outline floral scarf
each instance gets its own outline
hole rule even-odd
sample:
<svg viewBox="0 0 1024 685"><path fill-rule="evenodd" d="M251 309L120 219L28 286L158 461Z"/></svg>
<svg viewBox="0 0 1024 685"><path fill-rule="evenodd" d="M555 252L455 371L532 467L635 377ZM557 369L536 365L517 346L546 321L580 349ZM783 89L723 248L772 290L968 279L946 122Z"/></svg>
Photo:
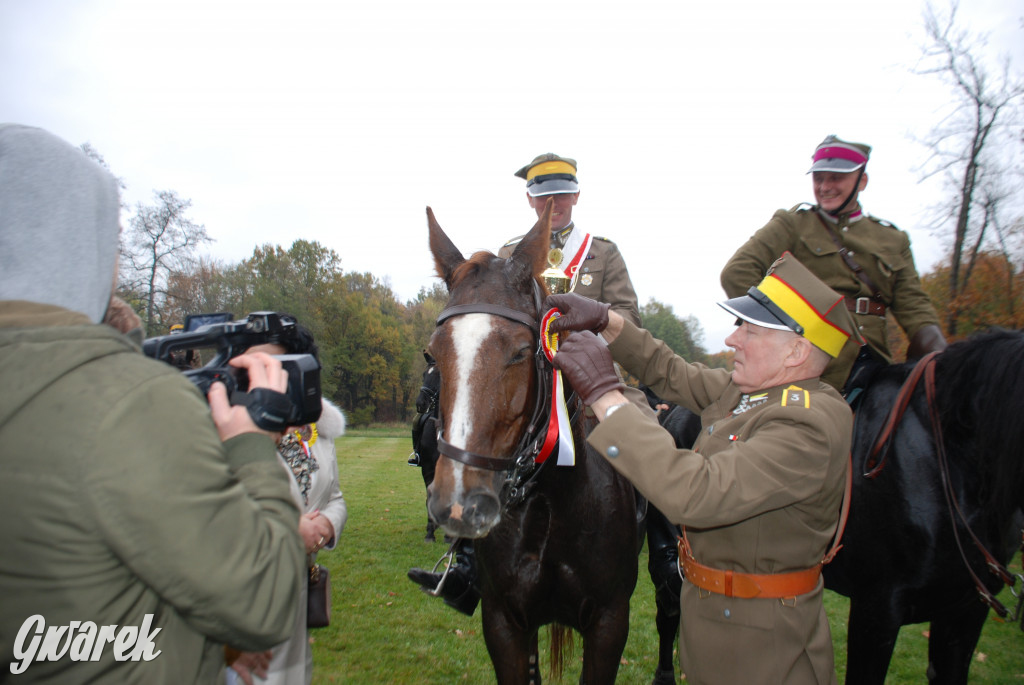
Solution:
<svg viewBox="0 0 1024 685"><path fill-rule="evenodd" d="M319 465L309 448L309 444L302 440L301 435L298 431L289 431L281 440L278 447L278 452L289 466L302 494L304 503L308 503L308 493L311 486L312 474L319 470Z"/></svg>

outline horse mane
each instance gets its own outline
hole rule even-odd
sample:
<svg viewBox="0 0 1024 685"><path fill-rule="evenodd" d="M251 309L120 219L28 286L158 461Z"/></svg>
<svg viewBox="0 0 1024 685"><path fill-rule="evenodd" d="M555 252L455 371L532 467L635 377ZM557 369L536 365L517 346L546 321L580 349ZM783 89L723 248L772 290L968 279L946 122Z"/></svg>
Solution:
<svg viewBox="0 0 1024 685"><path fill-rule="evenodd" d="M1024 394L1024 332L997 328L992 328L949 346L936 360L936 394L948 452L953 456L958 452L971 461L981 478L981 496L994 504L997 512L1008 514L1021 505L1020 494L1024 481L1019 449L1024 442Z"/></svg>

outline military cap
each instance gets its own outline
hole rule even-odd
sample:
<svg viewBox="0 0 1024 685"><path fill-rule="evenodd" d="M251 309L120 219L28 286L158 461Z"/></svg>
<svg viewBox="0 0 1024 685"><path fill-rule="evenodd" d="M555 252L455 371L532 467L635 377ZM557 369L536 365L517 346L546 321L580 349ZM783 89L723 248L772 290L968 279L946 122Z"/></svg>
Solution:
<svg viewBox="0 0 1024 685"><path fill-rule="evenodd" d="M533 197L556 194L573 193L580 192L576 176L577 170L576 160L559 156L553 153L545 153L536 157L528 164L515 172L515 176L527 180L527 193Z"/></svg>
<svg viewBox="0 0 1024 685"><path fill-rule="evenodd" d="M815 149L812 166L807 173L822 171L848 173L855 171L865 166L869 158L871 147L865 144L844 141L833 135L828 135Z"/></svg>
<svg viewBox="0 0 1024 685"><path fill-rule="evenodd" d="M860 338L842 296L819 279L789 252L785 252L769 269L766 276L757 286L751 287L746 295L720 302L720 306L741 319L762 327L780 330L793 330L832 357L837 357L852 334Z"/></svg>

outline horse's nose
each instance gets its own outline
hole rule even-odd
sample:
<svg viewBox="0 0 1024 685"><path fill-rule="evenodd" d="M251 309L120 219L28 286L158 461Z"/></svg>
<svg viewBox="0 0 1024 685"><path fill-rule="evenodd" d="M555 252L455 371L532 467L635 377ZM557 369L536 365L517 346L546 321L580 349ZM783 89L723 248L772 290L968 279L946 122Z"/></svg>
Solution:
<svg viewBox="0 0 1024 685"><path fill-rule="evenodd" d="M461 518L465 527L478 532L478 535L484 533L496 524L500 510L500 502L493 494L486 492L480 492L471 495L467 499L462 512Z"/></svg>
<svg viewBox="0 0 1024 685"><path fill-rule="evenodd" d="M432 492L428 504L432 518L450 535L469 538L477 538L485 536L500 520L500 502L494 494L484 491L479 491L445 505L436 492Z"/></svg>

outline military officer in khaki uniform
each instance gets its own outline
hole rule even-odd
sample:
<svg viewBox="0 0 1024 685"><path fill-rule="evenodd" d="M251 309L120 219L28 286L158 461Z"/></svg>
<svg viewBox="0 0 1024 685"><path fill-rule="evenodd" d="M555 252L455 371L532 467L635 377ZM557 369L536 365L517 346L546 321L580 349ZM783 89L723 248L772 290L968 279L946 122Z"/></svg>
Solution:
<svg viewBox="0 0 1024 685"><path fill-rule="evenodd" d="M738 297L760 281L769 265L785 251L789 251L823 281L845 297L845 305L854 315L859 331L878 360L887 364L893 361L887 342L886 313L890 311L909 339L908 359L918 358L931 351L944 349L946 345L933 304L922 289L907 234L890 223L863 213L858 197L868 184L867 165L871 147L829 136L816 148L810 173L817 205L801 204L790 210L778 210L769 222L736 251L721 273L721 283L728 297ZM842 391L860 349L852 342L826 372L824 380Z"/></svg>
<svg viewBox="0 0 1024 685"><path fill-rule="evenodd" d="M632 285L626 265L615 243L603 237L590 235L574 225L572 211L580 196L576 160L558 156L552 152L536 156L529 164L516 171L514 175L527 181L526 194L529 203L539 217L543 214L548 198L553 200L551 247L559 259L556 265L574 282L573 291L591 299L610 304L611 308L637 325L641 325L637 296ZM523 236L517 236L500 248L498 256L508 258Z"/></svg>
<svg viewBox="0 0 1024 685"><path fill-rule="evenodd" d="M851 442L852 412L841 396L818 377L849 340L855 325L838 295L787 252L749 293L720 304L741 323L724 342L735 350L734 372L687 363L659 340L597 304L571 294L547 298L564 313L551 328L586 332L563 335L554 361L601 421L587 441L672 521L685 527L680 562L686 577L681 596L680 662L689 682L697 684L825 684L836 682L830 630L823 606L822 565L838 527ZM661 397L701 414L702 432L692 449L677 449L670 435L623 398L612 365L613 358ZM606 344L589 331L602 328Z"/></svg>

